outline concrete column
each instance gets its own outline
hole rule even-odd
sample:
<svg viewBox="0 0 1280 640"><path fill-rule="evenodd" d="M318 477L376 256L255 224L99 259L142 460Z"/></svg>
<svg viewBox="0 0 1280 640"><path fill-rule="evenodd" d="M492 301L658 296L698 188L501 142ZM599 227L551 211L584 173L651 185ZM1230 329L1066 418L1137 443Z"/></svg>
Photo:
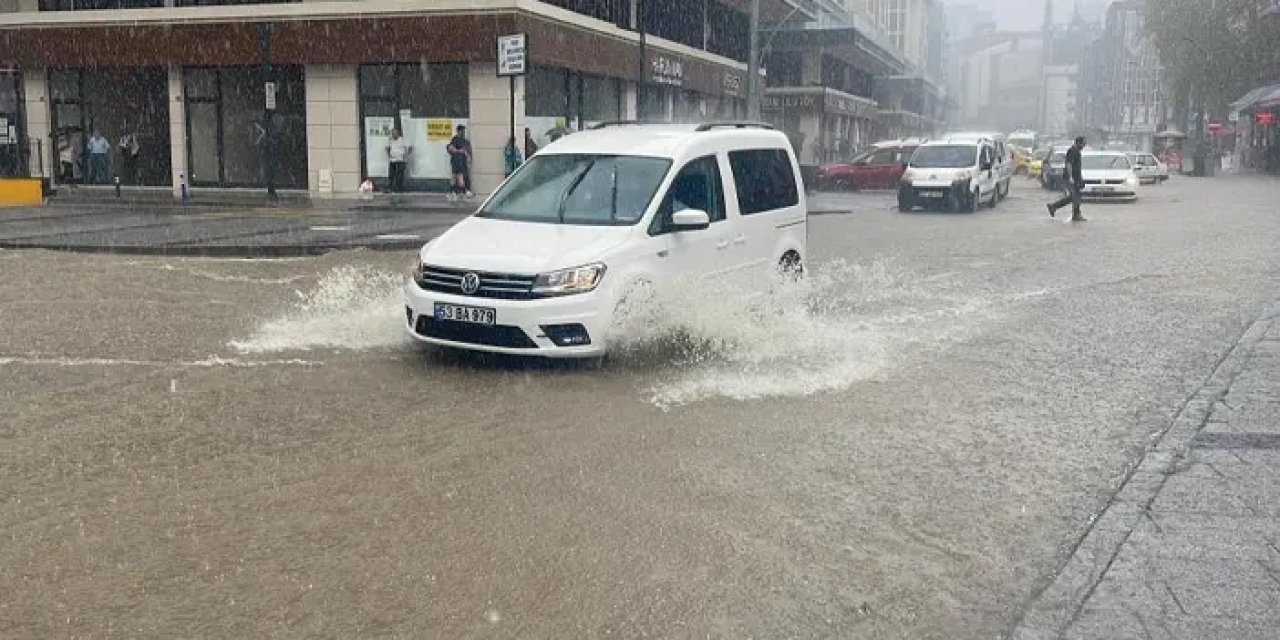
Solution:
<svg viewBox="0 0 1280 640"><path fill-rule="evenodd" d="M807 51L802 54L802 69L801 84L805 86L822 85L822 80L821 65L822 51L820 50Z"/></svg>
<svg viewBox="0 0 1280 640"><path fill-rule="evenodd" d="M25 119L25 129L29 141L39 141L40 157L36 156L35 143L31 144L31 172L33 176L53 177L55 172L57 151L55 142L51 137L51 116L47 77L46 71L42 69L23 69L22 76L24 99L23 112Z"/></svg>
<svg viewBox="0 0 1280 640"><path fill-rule="evenodd" d="M624 84L623 95L623 120L638 120L638 105L637 103L638 95L636 83L632 82L628 82Z"/></svg>
<svg viewBox="0 0 1280 640"><path fill-rule="evenodd" d="M172 63L168 68L168 93L170 133L170 155L172 175L172 191L175 198L181 198L181 186L184 179L190 186L190 174L188 165L186 117L182 67Z"/></svg>
<svg viewBox="0 0 1280 640"><path fill-rule="evenodd" d="M39 11L39 0L17 0L18 11L25 12L34 12Z"/></svg>
<svg viewBox="0 0 1280 640"><path fill-rule="evenodd" d="M305 70L307 147L308 151L308 189L313 195L321 197L356 193L363 179L360 154L361 130L359 117L357 67L353 65L310 65Z"/></svg>
<svg viewBox="0 0 1280 640"><path fill-rule="evenodd" d="M474 155L472 174L473 189L479 193L491 193L504 178L505 165L502 153L510 134L511 100L508 78L497 76L492 63L471 63L469 70L469 135ZM520 114L524 114L523 82L516 82L517 141L521 140Z"/></svg>

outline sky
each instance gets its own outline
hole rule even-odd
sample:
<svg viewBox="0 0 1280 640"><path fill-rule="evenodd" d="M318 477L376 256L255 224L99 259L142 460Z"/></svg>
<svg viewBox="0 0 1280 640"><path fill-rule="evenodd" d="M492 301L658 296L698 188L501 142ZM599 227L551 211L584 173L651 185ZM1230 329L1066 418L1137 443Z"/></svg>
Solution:
<svg viewBox="0 0 1280 640"><path fill-rule="evenodd" d="M1000 30L1032 30L1037 29L1042 25L1044 0L945 0L949 7L967 4L974 4L992 10L995 14ZM1073 0L1054 0L1055 22L1064 22L1070 18L1074 2ZM1082 0L1086 10L1100 11L1107 3L1103 0Z"/></svg>

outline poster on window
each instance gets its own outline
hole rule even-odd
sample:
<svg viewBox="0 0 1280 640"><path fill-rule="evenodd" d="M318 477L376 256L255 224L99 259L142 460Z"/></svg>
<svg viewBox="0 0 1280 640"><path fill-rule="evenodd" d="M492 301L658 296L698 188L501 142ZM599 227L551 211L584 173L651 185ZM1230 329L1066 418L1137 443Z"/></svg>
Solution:
<svg viewBox="0 0 1280 640"><path fill-rule="evenodd" d="M467 126L470 120L463 118L411 118L403 121L404 134L412 148L408 161L408 177L420 179L447 179L451 177L450 160L447 147L455 132L457 126ZM447 135L443 133L447 128Z"/></svg>
<svg viewBox="0 0 1280 640"><path fill-rule="evenodd" d="M572 128L568 125L568 117L526 117L523 124L529 129L535 143L541 149L555 140L573 133ZM522 139L523 134L519 134L518 139Z"/></svg>
<svg viewBox="0 0 1280 640"><path fill-rule="evenodd" d="M365 117L365 141L367 177L377 177L384 178L388 176L389 162L387 149L391 134L395 127L395 117L390 116L386 117Z"/></svg>

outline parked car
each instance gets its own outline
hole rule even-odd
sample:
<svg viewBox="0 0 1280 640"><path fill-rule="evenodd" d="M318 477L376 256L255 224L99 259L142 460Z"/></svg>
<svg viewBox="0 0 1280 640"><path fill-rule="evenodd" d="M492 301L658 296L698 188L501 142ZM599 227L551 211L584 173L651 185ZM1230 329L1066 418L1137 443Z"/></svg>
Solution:
<svg viewBox="0 0 1280 640"><path fill-rule="evenodd" d="M817 175L818 188L822 190L843 191L859 189L892 188L896 186L904 168L911 155L923 140L915 139L907 139L878 142L867 151L848 162L827 164L819 167Z"/></svg>
<svg viewBox="0 0 1280 640"><path fill-rule="evenodd" d="M1051 152L1051 149L1043 149L1035 152L1027 164L1027 176L1036 180L1040 180L1042 176L1044 164Z"/></svg>
<svg viewBox="0 0 1280 640"><path fill-rule="evenodd" d="M1086 198L1120 200L1132 201L1137 199L1140 181L1136 173L1127 153L1116 151L1085 151L1082 155L1081 168L1085 185L1081 195Z"/></svg>
<svg viewBox="0 0 1280 640"><path fill-rule="evenodd" d="M1167 165L1159 160L1153 153L1131 152L1128 157L1135 167L1135 171L1142 183L1147 184L1161 183L1169 179L1169 171Z"/></svg>
<svg viewBox="0 0 1280 640"><path fill-rule="evenodd" d="M988 138L975 138L964 136L953 140L949 138L928 142L917 149L901 179L898 194L899 211L912 211L916 206L938 211L942 209L975 212L983 201L993 208L998 202L1002 177L996 172L997 158L995 142Z"/></svg>
<svg viewBox="0 0 1280 640"><path fill-rule="evenodd" d="M1052 190L1061 190L1064 186L1062 178L1066 163L1066 154L1070 145L1056 146L1050 149L1040 171L1040 180L1042 188Z"/></svg>
<svg viewBox="0 0 1280 640"><path fill-rule="evenodd" d="M609 352L608 335L617 311L681 280L714 277L748 293L766 295L777 288L776 269L799 275L806 255L807 207L800 169L786 136L764 124L733 123L704 125L599 125L545 146L518 169L472 214L420 249L416 266L404 286L406 327L412 337L423 342L461 349L562 358L597 357Z"/></svg>

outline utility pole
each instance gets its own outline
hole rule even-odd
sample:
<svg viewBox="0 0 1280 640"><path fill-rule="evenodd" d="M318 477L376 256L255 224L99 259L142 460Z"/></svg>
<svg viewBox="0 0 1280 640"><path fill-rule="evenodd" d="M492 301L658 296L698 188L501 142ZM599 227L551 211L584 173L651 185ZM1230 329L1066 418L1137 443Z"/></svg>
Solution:
<svg viewBox="0 0 1280 640"><path fill-rule="evenodd" d="M276 84L274 79L271 55L272 23L262 23L260 27L261 47L261 79L264 90L264 117L263 128L264 132L262 141L264 177L268 200L273 202L278 199L275 183L274 117L276 108Z"/></svg>
<svg viewBox="0 0 1280 640"><path fill-rule="evenodd" d="M747 112L749 120L760 120L760 97L761 93L759 79L760 63L760 39L759 35L760 25L760 0L751 0L749 18L749 50L747 70Z"/></svg>
<svg viewBox="0 0 1280 640"><path fill-rule="evenodd" d="M639 39L638 73L636 83L636 121L644 121L645 80L647 69L647 62L646 35L644 19L644 0L633 0L635 27L638 33Z"/></svg>

